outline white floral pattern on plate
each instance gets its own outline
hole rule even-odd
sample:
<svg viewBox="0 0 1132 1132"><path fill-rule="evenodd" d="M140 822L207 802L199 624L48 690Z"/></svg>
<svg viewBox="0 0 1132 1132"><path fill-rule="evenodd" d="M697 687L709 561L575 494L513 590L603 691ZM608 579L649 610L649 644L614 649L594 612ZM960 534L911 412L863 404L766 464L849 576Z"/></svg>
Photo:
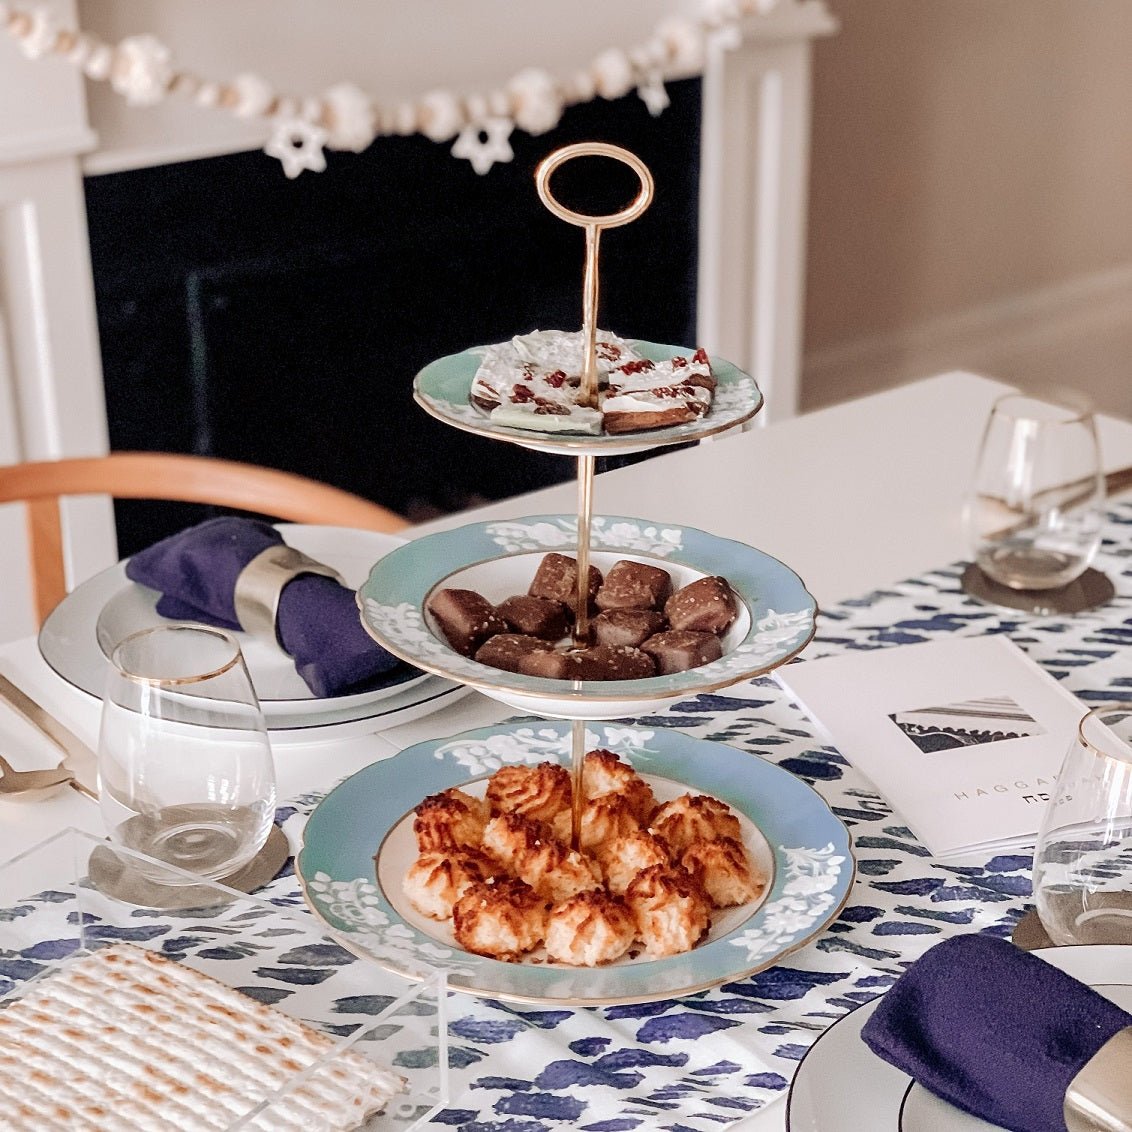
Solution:
<svg viewBox="0 0 1132 1132"><path fill-rule="evenodd" d="M663 558L683 548L681 528L666 528L626 521L609 521L600 516L594 518L591 527L591 547L621 551L632 551ZM509 553L527 551L572 548L577 545L577 518L564 516L553 522L524 523L518 522L488 523L486 530L496 544Z"/></svg>
<svg viewBox="0 0 1132 1132"><path fill-rule="evenodd" d="M747 930L729 941L733 946L746 949L748 962L755 963L765 956L780 953L787 940L828 919L828 914L836 901L833 892L841 880L847 857L836 852L833 843L819 849L778 847L785 860L785 871L788 878L780 897L764 906L762 925Z"/></svg>
<svg viewBox="0 0 1132 1132"><path fill-rule="evenodd" d="M690 993L771 965L776 958L804 944L832 920L847 897L853 879L847 830L812 789L773 764L724 744L695 740L677 731L591 722L586 729L587 747L612 749L654 784L721 797L753 827L771 879L766 902L716 926L711 937L691 951L662 959L589 969L546 963L505 963L468 953L430 937L399 905L401 880L415 850L407 821L423 797L480 778L506 763L569 762L571 724L558 721L543 724L518 722L423 742L358 772L325 797L309 819L297 868L313 910L350 949L412 978L440 962L452 988L504 999L584 1005L640 1002Z"/></svg>

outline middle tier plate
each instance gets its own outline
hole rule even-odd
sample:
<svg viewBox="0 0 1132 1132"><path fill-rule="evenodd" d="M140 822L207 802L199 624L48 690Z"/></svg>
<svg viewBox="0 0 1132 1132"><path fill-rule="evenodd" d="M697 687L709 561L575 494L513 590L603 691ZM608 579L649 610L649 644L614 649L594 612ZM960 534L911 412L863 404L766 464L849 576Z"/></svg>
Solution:
<svg viewBox="0 0 1132 1132"><path fill-rule="evenodd" d="M357 594L363 625L383 647L420 668L456 680L525 712L567 719L614 719L641 715L692 695L722 688L769 671L798 655L815 633L817 605L798 575L778 560L752 547L690 528L625 517L595 516L591 531L592 562L604 572L618 559L632 559L661 567L671 573L674 590L708 574L725 577L738 598L739 616L722 640L724 652L719 660L685 671L643 679L612 681L552 680L491 668L451 649L425 609L430 595L439 588L472 589L496 604L511 595L525 593L545 552L576 553L577 516L559 514L476 523L417 539L389 553L376 563Z"/></svg>

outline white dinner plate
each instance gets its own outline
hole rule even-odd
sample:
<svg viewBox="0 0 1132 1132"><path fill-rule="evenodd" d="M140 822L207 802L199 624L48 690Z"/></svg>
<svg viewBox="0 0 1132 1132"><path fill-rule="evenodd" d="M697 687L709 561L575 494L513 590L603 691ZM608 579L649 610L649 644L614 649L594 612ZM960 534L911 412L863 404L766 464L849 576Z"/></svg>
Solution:
<svg viewBox="0 0 1132 1132"><path fill-rule="evenodd" d="M878 1003L875 999L844 1016L817 1039L800 1064L787 1097L786 1132L1000 1132L998 1127L962 1112L911 1081L909 1077L874 1054L861 1039L860 1032ZM1132 1010L1132 953L1128 947L1087 945L1034 950L1034 954L1096 990L1126 1010Z"/></svg>
<svg viewBox="0 0 1132 1132"><path fill-rule="evenodd" d="M273 733L354 723L387 726L416 717L416 707L434 703L439 706L456 697L457 684L401 665L383 687L347 696L321 699L314 696L296 673L292 659L276 646L243 633L237 633L268 727ZM78 586L52 611L39 632L38 646L47 664L63 679L96 698L101 698L109 649L131 632L166 622L156 611L157 592L131 582L125 575L125 563L118 563ZM288 544L337 569L349 586L358 586L375 561L405 541L390 534L316 525L282 524L278 526Z"/></svg>

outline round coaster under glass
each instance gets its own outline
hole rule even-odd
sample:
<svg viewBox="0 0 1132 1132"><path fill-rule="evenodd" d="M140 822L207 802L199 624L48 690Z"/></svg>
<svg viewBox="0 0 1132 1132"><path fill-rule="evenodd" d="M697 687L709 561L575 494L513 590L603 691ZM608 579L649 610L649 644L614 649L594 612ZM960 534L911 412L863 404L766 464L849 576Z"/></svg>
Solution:
<svg viewBox="0 0 1132 1132"><path fill-rule="evenodd" d="M289 841L280 828L273 825L265 844L251 861L236 872L213 883L178 885L162 884L151 879L116 853L109 845L96 848L90 857L88 868L90 881L103 894L139 907L168 910L210 907L229 902L237 897L221 891L217 884L244 894L252 892L274 879L290 855Z"/></svg>
<svg viewBox="0 0 1132 1132"><path fill-rule="evenodd" d="M1108 603L1115 596L1115 586L1105 574L1090 567L1079 578L1064 586L1050 589L1034 590L1014 589L993 580L976 563L969 563L960 580L961 587L968 595L980 601L1040 616L1079 613L1095 609Z"/></svg>
<svg viewBox="0 0 1132 1132"><path fill-rule="evenodd" d="M1029 951L1053 946L1053 942L1042 924L1036 909L1032 908L1021 917L1012 934L1012 942L1022 950Z"/></svg>

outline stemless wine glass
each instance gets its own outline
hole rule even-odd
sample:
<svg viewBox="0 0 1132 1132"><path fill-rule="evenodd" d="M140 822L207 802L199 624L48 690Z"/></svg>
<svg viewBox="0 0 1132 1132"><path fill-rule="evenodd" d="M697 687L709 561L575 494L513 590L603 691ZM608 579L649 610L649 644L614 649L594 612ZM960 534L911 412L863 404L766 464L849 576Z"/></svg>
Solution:
<svg viewBox="0 0 1132 1132"><path fill-rule="evenodd" d="M990 578L1013 589L1040 590L1066 586L1086 571L1099 545L1104 491L1095 421L1085 401L1067 390L1040 397L1010 393L994 403L982 440L973 487L964 513L972 558Z"/></svg>
<svg viewBox="0 0 1132 1132"><path fill-rule="evenodd" d="M1039 918L1054 944L1132 943L1132 703L1119 703L1097 708L1084 716L1065 758L1041 826L1034 858L1033 889Z"/></svg>
<svg viewBox="0 0 1132 1132"><path fill-rule="evenodd" d="M237 641L224 631L193 625L173 625L147 629L127 637L114 649L107 681L99 741L99 797L103 817L111 840L203 878L215 880L234 873L254 857L269 836L275 809L275 773L265 723ZM163 870L149 878L167 884L192 882Z"/></svg>

